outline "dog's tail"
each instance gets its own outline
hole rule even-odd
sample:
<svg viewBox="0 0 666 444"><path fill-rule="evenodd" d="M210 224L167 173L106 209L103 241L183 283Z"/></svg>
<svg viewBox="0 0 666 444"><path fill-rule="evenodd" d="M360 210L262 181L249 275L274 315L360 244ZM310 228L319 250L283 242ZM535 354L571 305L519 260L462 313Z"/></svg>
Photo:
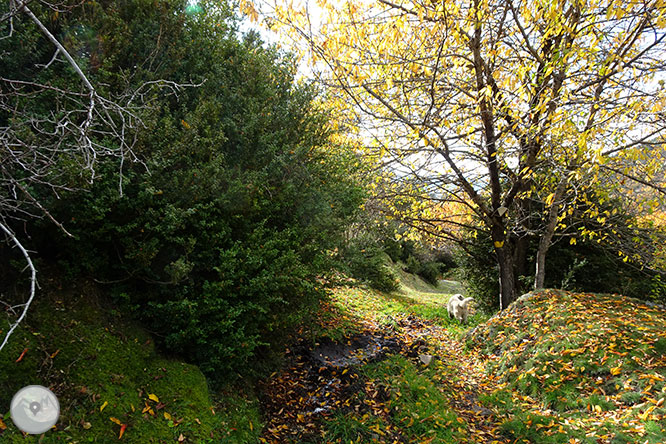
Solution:
<svg viewBox="0 0 666 444"><path fill-rule="evenodd" d="M462 303L463 305L467 305L469 302L473 300L473 297L469 297L462 299Z"/></svg>

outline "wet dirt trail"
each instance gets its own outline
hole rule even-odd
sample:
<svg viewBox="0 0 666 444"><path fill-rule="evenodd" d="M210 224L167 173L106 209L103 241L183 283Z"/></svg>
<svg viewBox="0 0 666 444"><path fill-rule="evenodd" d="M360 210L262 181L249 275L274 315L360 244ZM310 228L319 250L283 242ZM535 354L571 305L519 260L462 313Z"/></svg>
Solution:
<svg viewBox="0 0 666 444"><path fill-rule="evenodd" d="M463 346L445 328L411 314L392 315L392 327L380 326L373 322L365 322L361 333L337 342L327 339L311 342L302 341L287 350L287 365L260 385L260 396L265 422L261 442L274 444L283 443L329 443L325 433L327 420L337 413L351 412L358 418L381 418L384 427L372 429L370 434L351 442L404 443L416 442L420 443L439 442L435 440L408 438L398 421L392 420L388 404L391 388L365 378L359 369L364 365L382 360L393 354L401 354L420 367L437 365L438 371L434 379L439 389L451 399L448 407L458 415L457 422L450 426L461 429L467 438L455 442L496 443L508 442L499 434L498 426L499 418L491 411L479 404L477 397L495 383L483 373L481 364L463 352ZM364 396L354 396L362 391Z"/></svg>

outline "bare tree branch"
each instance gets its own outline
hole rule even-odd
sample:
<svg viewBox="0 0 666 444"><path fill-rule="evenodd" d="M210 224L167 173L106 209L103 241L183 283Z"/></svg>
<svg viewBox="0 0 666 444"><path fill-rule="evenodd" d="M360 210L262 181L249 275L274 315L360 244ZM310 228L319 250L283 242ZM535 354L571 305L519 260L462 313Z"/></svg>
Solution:
<svg viewBox="0 0 666 444"><path fill-rule="evenodd" d="M26 261L31 272L30 285L30 295L27 301L24 303L12 308L21 308L21 312L17 320L9 323L9 329L5 335L0 347L0 352L7 343L10 337L15 330L24 319L30 306L34 300L37 282L36 277L36 269L28 252L10 229L0 220L0 228L22 253Z"/></svg>

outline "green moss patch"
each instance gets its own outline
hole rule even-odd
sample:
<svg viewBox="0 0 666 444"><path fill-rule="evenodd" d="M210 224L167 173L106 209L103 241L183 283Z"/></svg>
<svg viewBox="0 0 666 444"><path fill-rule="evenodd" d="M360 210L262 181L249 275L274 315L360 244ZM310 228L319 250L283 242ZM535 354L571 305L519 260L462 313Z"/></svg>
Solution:
<svg viewBox="0 0 666 444"><path fill-rule="evenodd" d="M122 429L122 441L130 443L157 443L182 441L203 443L252 442L261 428L258 407L250 395L238 394L212 397L206 379L196 366L160 356L155 350L151 336L102 302L91 285L64 292L43 293L31 308L28 318L15 333L8 346L0 354L0 405L6 406L3 419L7 427L0 435L2 442L34 442L34 437L24 436L11 421L8 409L12 395L25 385L36 384L47 386L58 396L61 407L61 416L54 429L45 434L42 442L110 442L118 440ZM22 353L22 360L15 362Z"/></svg>

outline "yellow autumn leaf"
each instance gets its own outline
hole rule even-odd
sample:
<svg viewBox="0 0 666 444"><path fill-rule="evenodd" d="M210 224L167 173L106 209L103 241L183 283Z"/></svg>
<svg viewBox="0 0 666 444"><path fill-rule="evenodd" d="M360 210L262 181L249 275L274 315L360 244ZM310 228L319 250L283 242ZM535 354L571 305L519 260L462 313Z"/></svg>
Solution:
<svg viewBox="0 0 666 444"><path fill-rule="evenodd" d="M620 374L621 372L621 366L619 366L617 367L611 368L610 371L611 375L613 375L615 376Z"/></svg>
<svg viewBox="0 0 666 444"><path fill-rule="evenodd" d="M166 420L170 420L174 419L172 417L169 413L165 412L164 413L164 417Z"/></svg>
<svg viewBox="0 0 666 444"><path fill-rule="evenodd" d="M108 401L105 401L100 408L100 412L102 412L108 405Z"/></svg>
<svg viewBox="0 0 666 444"><path fill-rule="evenodd" d="M502 248L504 243L504 241L495 241L494 244L495 248Z"/></svg>
<svg viewBox="0 0 666 444"><path fill-rule="evenodd" d="M550 206L551 205L552 205L554 199L555 193L552 193L548 195L545 200L546 205Z"/></svg>
<svg viewBox="0 0 666 444"><path fill-rule="evenodd" d="M118 425L122 425L122 424L120 420L114 417L111 417L108 419Z"/></svg>
<svg viewBox="0 0 666 444"><path fill-rule="evenodd" d="M148 397L151 400L157 403L159 403L160 402L158 397L154 394L149 394Z"/></svg>

